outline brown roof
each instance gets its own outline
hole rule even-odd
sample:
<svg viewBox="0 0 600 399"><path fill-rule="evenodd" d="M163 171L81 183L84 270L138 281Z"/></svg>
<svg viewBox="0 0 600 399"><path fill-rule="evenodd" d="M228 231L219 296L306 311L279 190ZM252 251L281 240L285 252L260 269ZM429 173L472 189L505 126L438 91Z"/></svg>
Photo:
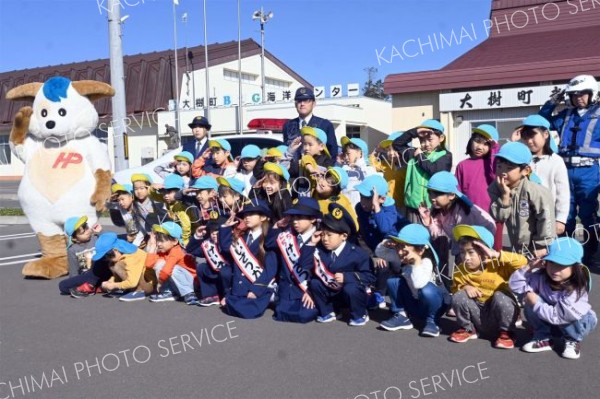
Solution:
<svg viewBox="0 0 600 399"><path fill-rule="evenodd" d="M175 98L174 59L173 49L164 51L124 56L124 65L127 114L151 112L159 108L167 109L169 99ZM14 87L30 82L43 82L53 76L65 76L72 80L91 79L110 83L110 69L109 58L100 60L88 61L0 73L0 124L12 124L12 119L20 107L31 104L24 102L14 102L5 99L7 91ZM209 65L212 66L237 60L238 54L237 40L225 43L216 43L208 46ZM188 47L192 70L204 69L204 46ZM305 86L312 85L269 52L265 50L265 56ZM260 54L260 45L251 39L241 41L241 52L242 58ZM111 99L104 99L94 102L100 116L111 114ZM185 49L181 48L178 52L179 81L182 82L182 76L185 71Z"/></svg>
<svg viewBox="0 0 600 399"><path fill-rule="evenodd" d="M586 11L580 11L579 20L561 8L564 18L557 18L554 24L544 22L541 13L542 0L495 0L492 5L491 21L509 21L509 25L499 24L491 28L491 37L440 70L388 75L385 80L384 87L386 94L392 94L501 86L534 83L545 81L565 81L579 74L590 74L600 77L600 41L592 38L600 37L600 7ZM530 8L538 6L538 24L534 23L534 14ZM513 26L523 26L529 17L529 24L519 31ZM550 9L546 9L546 18L552 18L555 14L550 14ZM555 2L562 7L568 4L566 2ZM529 16L524 15L525 10L529 10Z"/></svg>

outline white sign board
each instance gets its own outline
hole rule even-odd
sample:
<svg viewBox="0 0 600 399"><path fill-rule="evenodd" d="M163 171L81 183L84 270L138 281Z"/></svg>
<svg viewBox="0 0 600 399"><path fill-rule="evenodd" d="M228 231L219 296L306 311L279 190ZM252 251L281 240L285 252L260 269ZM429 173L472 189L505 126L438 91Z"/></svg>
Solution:
<svg viewBox="0 0 600 399"><path fill-rule="evenodd" d="M330 88L330 97L333 98L337 98L342 97L342 86L341 84L337 84L335 85L331 85Z"/></svg>
<svg viewBox="0 0 600 399"><path fill-rule="evenodd" d="M325 87L323 86L315 86L314 89L314 94L316 99L320 99L325 98Z"/></svg>
<svg viewBox="0 0 600 399"><path fill-rule="evenodd" d="M516 88L496 89L440 94L440 112L455 111L464 111L486 109L509 108L520 107L541 106L547 101L552 94L563 89L565 85L550 85L546 86L532 86Z"/></svg>
<svg viewBox="0 0 600 399"><path fill-rule="evenodd" d="M347 96L350 97L354 97L359 95L360 91L359 84L357 83L352 83L347 85Z"/></svg>

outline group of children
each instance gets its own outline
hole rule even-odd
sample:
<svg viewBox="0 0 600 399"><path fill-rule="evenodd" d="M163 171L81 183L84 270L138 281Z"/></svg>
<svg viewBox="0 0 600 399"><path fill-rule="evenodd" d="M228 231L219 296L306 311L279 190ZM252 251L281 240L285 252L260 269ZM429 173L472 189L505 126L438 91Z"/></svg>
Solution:
<svg viewBox="0 0 600 399"><path fill-rule="evenodd" d="M342 154L333 160L329 155L325 131L306 126L288 146L266 149L247 144L238 160L233 160L229 143L222 139L208 140L206 149L196 157L187 150L175 156L173 162L155 170L164 177L163 183L153 183L148 175L134 174L129 184L113 184L114 204L127 231L123 238L88 225L85 217L74 216L64 224L69 241L70 277L59 284L60 292L79 298L101 292L125 302L148 299L152 302L181 300L189 305L220 306L231 315L247 319L261 317L269 306L274 308L274 320L301 323L334 321L349 308L349 326L364 326L369 320L369 309L386 308L385 295L389 296L391 317L379 325L384 330L412 329L417 323L423 336L435 337L440 335L439 320L445 314L456 317L457 328L448 339L460 343L482 336L493 338L495 348L514 348L513 331L523 309L534 338L521 348L528 353L553 349L552 334L563 338L562 357L579 358L581 340L596 326L596 317L588 302L590 275L584 264L581 243L562 236L568 212L568 183L562 158L554 156L548 121L537 115L527 117L513 135L514 140L499 147L497 130L489 124L474 128L466 150L469 158L459 163L452 175L452 154L445 148L444 125L431 119L408 131L394 133L370 154L366 142L356 138L342 138ZM505 228L510 242L503 247L502 235Z"/></svg>

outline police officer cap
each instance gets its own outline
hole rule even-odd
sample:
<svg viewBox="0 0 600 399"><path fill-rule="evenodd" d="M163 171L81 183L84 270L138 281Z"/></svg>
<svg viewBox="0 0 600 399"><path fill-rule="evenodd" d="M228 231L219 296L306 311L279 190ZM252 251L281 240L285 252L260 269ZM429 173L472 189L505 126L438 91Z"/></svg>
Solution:
<svg viewBox="0 0 600 399"><path fill-rule="evenodd" d="M336 203L329 204L329 213L324 216L321 225L326 229L338 233L345 233L351 236L357 233L355 223L352 217L344 207Z"/></svg>
<svg viewBox="0 0 600 399"><path fill-rule="evenodd" d="M212 129L211 128L211 125L206 117L202 116L198 116L193 119L193 120L188 126L193 129L195 127L204 127L208 130Z"/></svg>
<svg viewBox="0 0 600 399"><path fill-rule="evenodd" d="M314 91L310 88L305 87L301 87L297 89L295 94L294 101L309 100L315 100Z"/></svg>

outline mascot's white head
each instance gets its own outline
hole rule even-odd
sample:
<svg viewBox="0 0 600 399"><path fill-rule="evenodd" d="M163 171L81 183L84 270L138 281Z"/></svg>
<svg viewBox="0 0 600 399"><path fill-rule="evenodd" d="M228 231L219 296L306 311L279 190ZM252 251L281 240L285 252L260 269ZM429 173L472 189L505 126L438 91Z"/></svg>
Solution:
<svg viewBox="0 0 600 399"><path fill-rule="evenodd" d="M98 115L96 109L88 98L78 93L69 79L62 77L53 77L45 82L36 95L33 104L34 112L30 121L29 132L40 139L54 138L62 141L90 135L97 125L98 121Z"/></svg>
<svg viewBox="0 0 600 399"><path fill-rule="evenodd" d="M98 122L98 114L91 101L113 95L115 90L107 83L92 81L71 81L67 78L58 76L51 78L44 83L33 82L23 85L9 91L6 98L13 99L24 99L33 98L33 111L28 128L30 134L39 139L44 140L64 142L75 138L86 137L90 135L96 127Z"/></svg>

